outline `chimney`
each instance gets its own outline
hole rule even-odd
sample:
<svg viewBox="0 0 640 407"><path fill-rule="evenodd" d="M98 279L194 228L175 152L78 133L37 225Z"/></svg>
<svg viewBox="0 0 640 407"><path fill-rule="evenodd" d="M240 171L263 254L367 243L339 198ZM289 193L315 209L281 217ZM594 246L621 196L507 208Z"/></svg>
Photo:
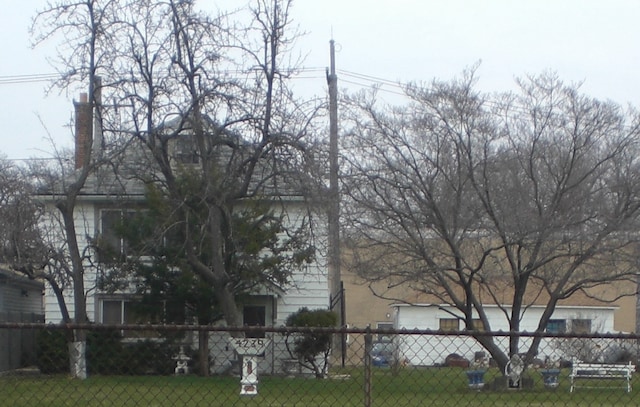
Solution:
<svg viewBox="0 0 640 407"><path fill-rule="evenodd" d="M85 161L88 157L87 156L90 152L92 141L92 129L93 125L92 120L92 113L91 104L88 100L87 93L81 93L79 102L74 101L75 113L75 168L77 169L83 167Z"/></svg>

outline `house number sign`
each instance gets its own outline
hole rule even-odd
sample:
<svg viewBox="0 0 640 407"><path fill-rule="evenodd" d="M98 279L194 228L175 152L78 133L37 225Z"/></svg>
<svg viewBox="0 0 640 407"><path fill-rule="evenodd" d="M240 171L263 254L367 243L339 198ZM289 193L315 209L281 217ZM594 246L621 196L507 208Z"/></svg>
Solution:
<svg viewBox="0 0 640 407"><path fill-rule="evenodd" d="M258 338L233 338L229 341L235 350L242 358L242 370L240 395L248 395L250 396L257 395L258 389L258 355L262 354L270 343L270 339Z"/></svg>

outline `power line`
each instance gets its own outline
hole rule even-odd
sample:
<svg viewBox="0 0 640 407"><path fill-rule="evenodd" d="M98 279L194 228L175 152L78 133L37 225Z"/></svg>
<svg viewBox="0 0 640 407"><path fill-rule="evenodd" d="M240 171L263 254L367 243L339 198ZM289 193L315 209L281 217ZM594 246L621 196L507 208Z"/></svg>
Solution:
<svg viewBox="0 0 640 407"><path fill-rule="evenodd" d="M364 88L371 88L377 86L377 91L383 92L400 96L411 97L405 93L405 87L410 84L399 81L394 81L380 77L341 69L337 69L338 73L350 79L340 78L340 82L349 84ZM7 75L0 75L0 86L5 85L47 82L51 82L61 78L60 73L41 73L39 74ZM326 67L302 67L294 69L282 70L279 72L284 75L290 75L290 79L301 80L311 80L324 79L324 76L317 75L317 73L326 72ZM221 74L240 77L248 74L255 73L255 69L251 70L231 69L233 70L221 70L217 72ZM484 100L483 103L487 106L493 108L502 107L498 101L490 100ZM510 110L517 113L527 113L527 111L521 107L516 105L511 105Z"/></svg>
<svg viewBox="0 0 640 407"><path fill-rule="evenodd" d="M29 83L48 82L54 81L61 78L63 76L58 73L40 73L38 74L8 75L0 75L0 85L25 84ZM319 79L323 76L313 76L301 77L300 74L310 74L324 72L326 68L322 67L304 67L298 68L282 70L279 72L284 75L290 75L295 78L304 79L308 78ZM221 74L240 77L254 72L256 70L224 70L216 71Z"/></svg>
<svg viewBox="0 0 640 407"><path fill-rule="evenodd" d="M4 75L0 76L0 85L21 84L27 83L46 82L52 81L60 78L60 75L56 73L46 73L44 74L36 74L14 75Z"/></svg>
<svg viewBox="0 0 640 407"><path fill-rule="evenodd" d="M365 74L358 73L350 71L344 70L338 70L338 72L346 76L377 83L388 85L400 88L402 87L399 82L386 79Z"/></svg>

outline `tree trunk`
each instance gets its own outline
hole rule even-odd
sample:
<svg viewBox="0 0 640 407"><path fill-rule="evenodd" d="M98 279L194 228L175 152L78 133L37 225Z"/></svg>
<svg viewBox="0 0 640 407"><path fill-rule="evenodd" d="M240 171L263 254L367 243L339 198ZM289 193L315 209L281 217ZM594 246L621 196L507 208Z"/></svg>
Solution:
<svg viewBox="0 0 640 407"><path fill-rule="evenodd" d="M218 303L223 312L225 321L228 327L238 327L242 326L241 316L238 310L236 303L235 296L227 286L216 288L215 292Z"/></svg>
<svg viewBox="0 0 640 407"><path fill-rule="evenodd" d="M78 324L86 324L87 320L86 305L84 283L84 270L77 240L75 221L73 215L75 204L75 194L70 191L66 201L59 202L57 206L62 214L67 242L72 265L72 274L74 302L74 321ZM76 329L73 333L73 342L69 343L70 371L72 377L80 379L87 379L86 346L86 331L83 329Z"/></svg>

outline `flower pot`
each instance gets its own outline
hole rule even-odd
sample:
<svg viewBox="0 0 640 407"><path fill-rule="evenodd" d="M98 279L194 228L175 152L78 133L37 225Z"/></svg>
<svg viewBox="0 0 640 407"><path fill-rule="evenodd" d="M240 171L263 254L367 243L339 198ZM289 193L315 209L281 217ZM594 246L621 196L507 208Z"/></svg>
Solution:
<svg viewBox="0 0 640 407"><path fill-rule="evenodd" d="M540 371L543 379L544 386L548 388L557 388L559 383L558 380L560 372L560 369L544 369Z"/></svg>
<svg viewBox="0 0 640 407"><path fill-rule="evenodd" d="M468 384L469 388L474 389L480 389L484 387L484 375L487 370L469 370L465 372L467 376L468 380Z"/></svg>

